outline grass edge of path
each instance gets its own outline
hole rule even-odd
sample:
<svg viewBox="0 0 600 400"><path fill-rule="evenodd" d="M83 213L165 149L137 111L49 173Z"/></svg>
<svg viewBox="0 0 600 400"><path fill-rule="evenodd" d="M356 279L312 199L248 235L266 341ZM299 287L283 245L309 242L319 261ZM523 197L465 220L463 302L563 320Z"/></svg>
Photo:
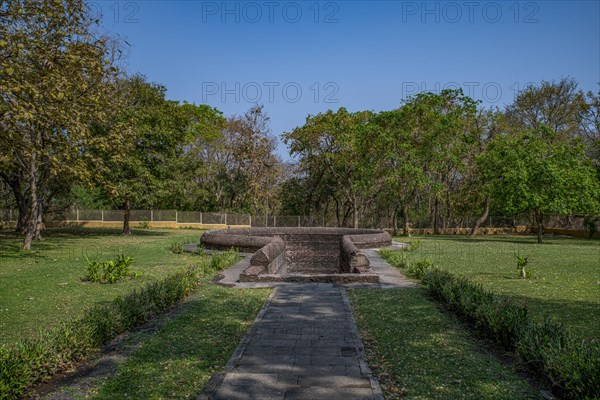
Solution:
<svg viewBox="0 0 600 400"><path fill-rule="evenodd" d="M535 389L510 366L501 362L453 316L441 310L430 300L422 287L397 289L355 289L348 292L359 330L364 341L369 364L380 381L386 399L439 399L456 398L479 399L540 399L539 390Z"/></svg>

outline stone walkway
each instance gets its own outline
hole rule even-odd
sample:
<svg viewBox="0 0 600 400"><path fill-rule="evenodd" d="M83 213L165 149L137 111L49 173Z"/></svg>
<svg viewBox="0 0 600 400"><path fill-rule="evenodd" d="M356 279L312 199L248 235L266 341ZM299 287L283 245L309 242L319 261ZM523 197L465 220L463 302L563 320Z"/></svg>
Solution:
<svg viewBox="0 0 600 400"><path fill-rule="evenodd" d="M249 331L239 345L223 373L213 376L199 398L203 400L270 399L350 400L367 399L383 399L377 380L373 377L364 357L364 350L344 288L322 283L282 285L274 290Z"/></svg>

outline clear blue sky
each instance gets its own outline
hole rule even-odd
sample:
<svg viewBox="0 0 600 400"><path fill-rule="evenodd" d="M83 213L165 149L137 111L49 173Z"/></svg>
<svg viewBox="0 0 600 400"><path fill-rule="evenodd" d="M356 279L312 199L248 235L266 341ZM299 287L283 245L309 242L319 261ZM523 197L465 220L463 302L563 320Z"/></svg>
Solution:
<svg viewBox="0 0 600 400"><path fill-rule="evenodd" d="M503 106L512 101L517 90L531 82L558 79L566 75L575 78L584 90L597 90L600 79L600 7L598 1L466 1L446 2L398 1L364 2L360 1L304 2L273 1L239 2L204 1L99 1L91 4L101 16L106 29L123 37L130 44L127 70L145 74L149 80L166 85L170 99L208 104L221 110L226 115L241 114L255 103L263 103L271 118L273 135L277 135L303 124L307 115L341 107L351 110L385 110L397 107L403 98L422 90L437 91L446 87L462 86L466 93L488 105ZM285 159L289 158L285 146L280 143L279 154Z"/></svg>

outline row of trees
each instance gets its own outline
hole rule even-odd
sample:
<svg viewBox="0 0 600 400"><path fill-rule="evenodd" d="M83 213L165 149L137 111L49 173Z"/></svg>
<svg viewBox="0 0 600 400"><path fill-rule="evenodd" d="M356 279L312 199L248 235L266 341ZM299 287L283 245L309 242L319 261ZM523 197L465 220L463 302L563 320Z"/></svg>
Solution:
<svg viewBox="0 0 600 400"><path fill-rule="evenodd" d="M529 212L542 231L545 215L595 214L598 210L600 157L600 93L583 93L571 78L527 88L504 110L487 110L458 90L419 94L406 100L398 109L377 113L369 111L350 112L343 108L308 117L305 124L283 135L296 164L283 164L274 154L276 143L269 129L269 119L262 106L253 106L244 115L227 117L212 107L168 100L165 87L147 81L142 75L126 75L120 65L123 44L99 32L98 21L91 16L82 0L0 0L0 190L2 207L16 207L19 213L17 229L23 236L26 250L41 234L47 212L71 206L124 209L124 233L128 234L131 208L171 208L191 210L326 216L336 218L339 225L359 226L361 220L388 217L396 231L400 224L407 235L413 219L428 219L435 231L478 214L474 229L490 214L511 216Z"/></svg>
<svg viewBox="0 0 600 400"><path fill-rule="evenodd" d="M472 232L486 219L491 210L497 215L513 216L525 213L531 215L537 225L541 243L545 218L549 215L592 215L597 212L600 195L598 176L600 161L598 150L600 127L600 93L582 93L574 80L565 78L557 82L542 82L540 86L526 88L506 110L487 110L458 90L445 90L438 94L424 93L408 99L397 109L378 113L363 111L350 113L344 108L308 117L305 124L284 135L284 139L299 160L295 175L282 184L283 193L293 193L300 198L286 198L283 212L307 214L334 213L340 225L358 226L360 220L366 217L390 216L396 230L401 220L404 233L408 235L411 218L428 218L436 234L454 221L479 215Z"/></svg>
<svg viewBox="0 0 600 400"><path fill-rule="evenodd" d="M35 1L0 0L0 163L2 206L16 206L19 214L17 228L24 238L24 248L29 249L33 240L40 239L46 213L51 209L64 208L74 203L86 206L97 205L124 209L124 233L129 234L129 210L133 207L145 207L191 209L251 209L257 213L271 201L269 191L261 190L279 174L278 162L273 153L276 144L269 131L268 118L260 106L253 107L245 115L225 118L220 111L208 106L177 102L166 99L166 87L149 82L141 75L127 76L120 67L121 43L99 33L98 24L82 0L45 0Z"/></svg>

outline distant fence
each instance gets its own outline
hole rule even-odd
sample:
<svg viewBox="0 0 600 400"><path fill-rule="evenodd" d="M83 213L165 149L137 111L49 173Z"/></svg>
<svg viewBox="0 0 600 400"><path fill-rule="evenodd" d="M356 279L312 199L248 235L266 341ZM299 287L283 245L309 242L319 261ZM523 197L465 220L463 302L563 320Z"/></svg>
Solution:
<svg viewBox="0 0 600 400"><path fill-rule="evenodd" d="M333 216L314 215L310 216L270 215L257 215L234 213L224 213L169 210L130 210L130 220L133 224L146 222L185 226L190 225L202 226L206 225L268 227L346 227L351 226L351 219L341 223ZM56 223L81 223L113 225L122 222L124 217L124 210L103 210L69 209L58 212L49 212L45 217L45 222ZM529 226L533 224L526 217L514 218L502 216L490 216L482 223L481 228L509 228L517 226ZM584 217L572 216L568 217L558 216L549 216L544 224L548 227L577 230L585 230ZM377 215L360 218L359 227L368 228L393 229L393 221L386 215ZM454 217L439 224L440 229L467 229L473 226L478 217ZM7 223L15 223L18 215L17 210L7 209L0 209L0 222ZM432 229L432 224L429 218L414 218L410 224L411 229ZM397 228L402 229L400 220Z"/></svg>

